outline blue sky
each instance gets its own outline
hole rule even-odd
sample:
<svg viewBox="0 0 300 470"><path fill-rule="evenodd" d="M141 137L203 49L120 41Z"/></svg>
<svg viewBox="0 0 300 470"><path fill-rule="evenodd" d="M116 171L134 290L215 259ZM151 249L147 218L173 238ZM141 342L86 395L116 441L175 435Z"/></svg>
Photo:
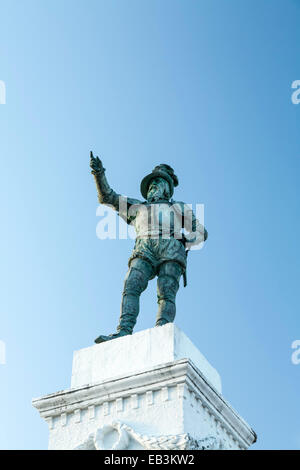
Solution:
<svg viewBox="0 0 300 470"><path fill-rule="evenodd" d="M221 374L224 396L259 434L256 449L300 449L299 408L300 366L291 364L292 342L300 338L299 319L299 147L300 105L291 104L292 82L300 78L300 65L296 49L300 41L300 0L163 0L85 0L53 0L0 1L0 79L6 82L6 105L0 105L1 205L1 298L0 339L6 343L6 365L0 365L0 448L37 449L47 448L48 428L31 405L31 398L70 387L72 351L91 345L98 334L114 332L118 317L122 287L133 240L99 240L96 236L96 192L88 164L90 148L102 157L109 181L116 190L131 197L139 197L139 180L157 164L166 162L174 167L181 181L174 198L190 203L205 203L205 223L210 236L204 249L190 254L187 289L179 289L176 322ZM156 310L156 286L153 280L143 297L136 331L154 326Z"/></svg>

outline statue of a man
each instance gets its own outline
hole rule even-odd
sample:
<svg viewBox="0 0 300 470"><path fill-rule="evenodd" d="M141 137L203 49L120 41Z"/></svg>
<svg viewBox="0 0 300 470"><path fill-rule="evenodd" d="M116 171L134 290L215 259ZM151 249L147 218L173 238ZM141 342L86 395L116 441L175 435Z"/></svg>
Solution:
<svg viewBox="0 0 300 470"><path fill-rule="evenodd" d="M100 335L94 342L99 343L123 336L132 334L139 312L139 301L141 293L147 288L148 281L157 276L158 311L155 326L160 326L174 321L176 310L175 301L181 275L185 276L187 253L190 247L206 240L207 234L205 229L199 222L188 205L182 202L171 200L175 188L178 184L178 179L171 167L166 164L160 164L141 181L141 192L146 201L124 197L112 190L107 181L101 160L91 152L90 164L95 180L100 204L105 204L114 208L127 223L134 226L136 233L136 239L134 249L128 263L129 269L125 277L120 316L117 332L108 336Z"/></svg>

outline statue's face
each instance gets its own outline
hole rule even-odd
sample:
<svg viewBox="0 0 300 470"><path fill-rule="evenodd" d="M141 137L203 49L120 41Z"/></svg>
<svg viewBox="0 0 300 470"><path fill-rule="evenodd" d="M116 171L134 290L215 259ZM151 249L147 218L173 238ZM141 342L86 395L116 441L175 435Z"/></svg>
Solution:
<svg viewBox="0 0 300 470"><path fill-rule="evenodd" d="M147 199L149 202L162 199L167 199L167 201L170 197L170 188L169 184L164 178L158 177L152 180L149 185L147 195Z"/></svg>

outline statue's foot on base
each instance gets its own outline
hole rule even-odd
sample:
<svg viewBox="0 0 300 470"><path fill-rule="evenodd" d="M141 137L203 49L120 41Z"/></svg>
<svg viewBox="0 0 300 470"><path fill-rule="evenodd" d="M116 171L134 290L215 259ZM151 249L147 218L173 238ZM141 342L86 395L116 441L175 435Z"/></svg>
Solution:
<svg viewBox="0 0 300 470"><path fill-rule="evenodd" d="M126 332L128 331L121 330L120 332L113 334L107 335L109 336L101 335L95 339L95 343L99 344L100 343L108 341L114 339L131 334L132 333Z"/></svg>
<svg viewBox="0 0 300 470"><path fill-rule="evenodd" d="M167 324L172 322L165 320L160 320L156 322L155 327L166 325Z"/></svg>

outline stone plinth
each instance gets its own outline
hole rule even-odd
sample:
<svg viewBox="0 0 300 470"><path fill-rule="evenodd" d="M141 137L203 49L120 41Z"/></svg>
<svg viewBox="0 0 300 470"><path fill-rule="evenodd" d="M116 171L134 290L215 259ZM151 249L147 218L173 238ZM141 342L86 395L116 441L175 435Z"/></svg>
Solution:
<svg viewBox="0 0 300 470"><path fill-rule="evenodd" d="M120 376L136 374L163 364L173 362L180 359L189 358L193 363L221 394L221 380L219 374L209 363L206 359L183 332L175 324L171 323L163 327L153 328L146 330L111 341L83 349L74 352L71 385L71 389L89 384L94 384L102 381Z"/></svg>
<svg viewBox="0 0 300 470"><path fill-rule="evenodd" d="M247 449L256 439L255 433L224 399L221 394L221 380L217 372L184 334L173 323L162 327L154 328L74 352L71 388L67 390L33 400L33 404L48 423L50 432L49 449L243 449Z"/></svg>

